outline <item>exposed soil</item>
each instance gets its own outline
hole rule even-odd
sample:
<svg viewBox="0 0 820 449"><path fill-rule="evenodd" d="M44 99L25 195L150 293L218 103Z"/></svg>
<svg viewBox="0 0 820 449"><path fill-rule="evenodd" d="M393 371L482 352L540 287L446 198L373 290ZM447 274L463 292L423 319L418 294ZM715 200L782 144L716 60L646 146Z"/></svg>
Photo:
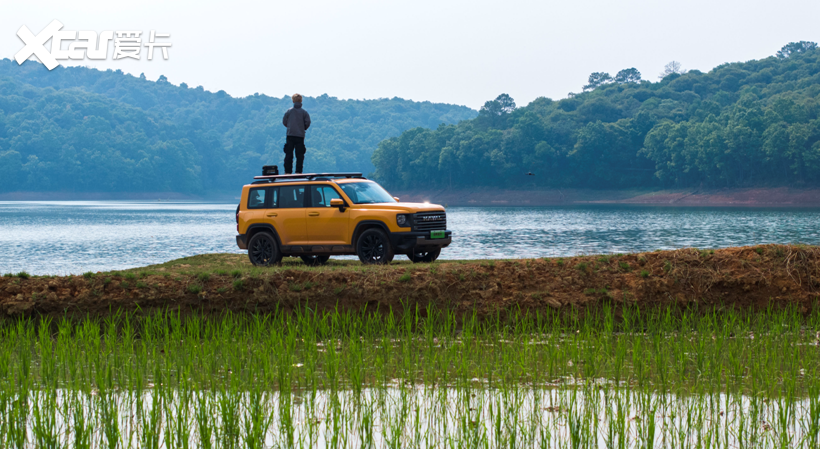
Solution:
<svg viewBox="0 0 820 449"><path fill-rule="evenodd" d="M729 189L722 190L714 189L664 190L602 190L580 189L526 189L516 190L494 189L446 190L391 192L405 201L422 202L427 201L448 206L537 206L587 204L629 204L687 206L732 206L755 207L820 207L820 189L797 189L784 187L779 188Z"/></svg>
<svg viewBox="0 0 820 449"><path fill-rule="evenodd" d="M582 310L607 302L614 304L705 306L752 308L793 305L805 313L812 309L820 296L820 247L767 245L763 246L706 250L688 249L613 256L587 256L562 259L525 259L514 261L441 262L430 265L399 265L364 271L355 265L340 269L309 270L274 268L262 275L240 277L242 288L234 289L235 278L229 275L212 275L205 281L194 275L170 275L153 274L128 280L121 275L111 275L21 278L17 277L0 277L0 312L10 316L102 316L117 310L148 312L158 310L206 313L287 311L310 305L311 309L392 309L399 312L408 305L424 307L429 304L456 310L488 314L553 309Z"/></svg>

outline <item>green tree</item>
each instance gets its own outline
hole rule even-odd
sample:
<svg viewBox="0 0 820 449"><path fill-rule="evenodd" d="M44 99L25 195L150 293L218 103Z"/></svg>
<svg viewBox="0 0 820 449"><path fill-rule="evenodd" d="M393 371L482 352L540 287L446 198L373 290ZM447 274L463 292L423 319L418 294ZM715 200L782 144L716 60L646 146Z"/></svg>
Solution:
<svg viewBox="0 0 820 449"><path fill-rule="evenodd" d="M507 94L500 94L495 100L487 101L479 111L479 121L490 127L502 127L506 122L506 116L516 109L515 101Z"/></svg>
<svg viewBox="0 0 820 449"><path fill-rule="evenodd" d="M494 100L499 103L501 107L501 110L505 113L509 113L513 112L516 108L516 104L512 97L505 93L502 93Z"/></svg>
<svg viewBox="0 0 820 449"><path fill-rule="evenodd" d="M593 90L598 87L604 84L611 83L613 80L609 74L605 72L594 72L590 74L588 80L588 84L584 85L583 90L586 91Z"/></svg>
<svg viewBox="0 0 820 449"><path fill-rule="evenodd" d="M790 57L794 54L805 53L817 49L818 45L817 43L808 41L800 41L798 42L791 42L782 47L776 54L777 57L783 59Z"/></svg>
<svg viewBox="0 0 820 449"><path fill-rule="evenodd" d="M641 80L641 74L637 69L633 67L634 68L623 69L617 73L614 79L615 82L620 84L629 83L639 83Z"/></svg>

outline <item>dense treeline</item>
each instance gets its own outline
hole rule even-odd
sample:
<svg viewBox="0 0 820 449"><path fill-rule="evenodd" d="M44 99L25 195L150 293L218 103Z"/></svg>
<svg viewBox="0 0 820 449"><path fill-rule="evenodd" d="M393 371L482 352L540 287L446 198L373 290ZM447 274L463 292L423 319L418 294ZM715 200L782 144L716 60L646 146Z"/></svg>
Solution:
<svg viewBox="0 0 820 449"><path fill-rule="evenodd" d="M290 97L274 98L263 95L233 98L223 91L211 93L201 87L175 86L162 77L156 82L114 71L100 71L81 67L57 68L50 72L38 63L29 61L20 66L9 60L0 60L0 191L171 191L195 193L205 191L233 191L261 170L263 164L282 163L285 129L281 123L282 115L291 105ZM462 106L409 101L397 98L359 101L323 96L304 99L304 106L311 114L313 123L307 139L308 153L305 169L312 171L336 170L369 172L374 169L369 160L379 141L415 127L435 127L442 123L456 123L476 116L476 111Z"/></svg>
<svg viewBox="0 0 820 449"><path fill-rule="evenodd" d="M524 107L516 108L513 99L504 94L484 105L477 118L432 130L416 128L382 142L373 157L377 177L391 187L416 188L422 178L437 187L501 186L505 187L528 186L611 188L628 187L729 187L785 185L802 186L820 185L820 51L815 43L799 42L786 45L776 56L754 61L721 65L708 73L681 70L678 62L669 63L659 82L646 82L635 68L622 70L614 77L602 72L592 73L584 92L559 101L541 97Z"/></svg>

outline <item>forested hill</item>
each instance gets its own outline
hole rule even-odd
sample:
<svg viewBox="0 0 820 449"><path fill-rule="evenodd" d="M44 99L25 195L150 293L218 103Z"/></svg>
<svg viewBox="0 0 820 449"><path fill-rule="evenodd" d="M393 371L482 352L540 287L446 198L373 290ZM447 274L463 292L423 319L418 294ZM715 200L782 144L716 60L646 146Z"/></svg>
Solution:
<svg viewBox="0 0 820 449"><path fill-rule="evenodd" d="M114 71L102 71L79 67L57 68L50 72L37 62L28 61L21 65L4 58L0 63L0 191L79 191L147 192L170 191L192 193L211 191L233 192L260 171L263 164L281 164L286 131L281 122L283 114L292 104L290 97L274 98L262 95L234 99L223 91L211 93L201 87L175 86L162 77L156 82ZM373 100L343 100L324 95L304 98L304 107L310 112L313 122L307 139L308 153L305 169L312 171L334 170L372 172L371 155L380 141L415 127L436 127L443 123L451 124L475 117L477 112L464 106L409 101L397 98Z"/></svg>
<svg viewBox="0 0 820 449"><path fill-rule="evenodd" d="M803 186L820 185L820 51L815 43L802 42L785 45L775 56L750 62L724 64L706 73L695 70L683 73L678 63L671 63L658 82L643 81L637 69L626 69L613 76L602 72L591 74L585 92L557 101L542 97L519 109L507 94L485 104L476 119L432 130L417 128L381 143L373 157L377 178L393 188L416 188L418 179L430 179L434 186L458 188L479 186L620 188L625 187L696 187Z"/></svg>

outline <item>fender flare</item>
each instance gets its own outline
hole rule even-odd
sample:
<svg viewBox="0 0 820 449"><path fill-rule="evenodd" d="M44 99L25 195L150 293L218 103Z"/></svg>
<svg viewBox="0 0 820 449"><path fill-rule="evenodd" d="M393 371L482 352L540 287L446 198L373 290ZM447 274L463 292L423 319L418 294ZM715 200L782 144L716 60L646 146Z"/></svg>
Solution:
<svg viewBox="0 0 820 449"><path fill-rule="evenodd" d="M258 232L265 231L270 232L274 237L281 252L282 243L281 245L281 240L276 230L273 225L267 224L262 224L258 223L250 225L246 231L246 235L249 235L247 242L250 243L250 239Z"/></svg>
<svg viewBox="0 0 820 449"><path fill-rule="evenodd" d="M377 220L363 220L357 224L352 235L351 243L355 249L358 238L362 231L362 227L366 226L371 227L374 225L381 228L390 238L391 232L385 223L381 221Z"/></svg>

